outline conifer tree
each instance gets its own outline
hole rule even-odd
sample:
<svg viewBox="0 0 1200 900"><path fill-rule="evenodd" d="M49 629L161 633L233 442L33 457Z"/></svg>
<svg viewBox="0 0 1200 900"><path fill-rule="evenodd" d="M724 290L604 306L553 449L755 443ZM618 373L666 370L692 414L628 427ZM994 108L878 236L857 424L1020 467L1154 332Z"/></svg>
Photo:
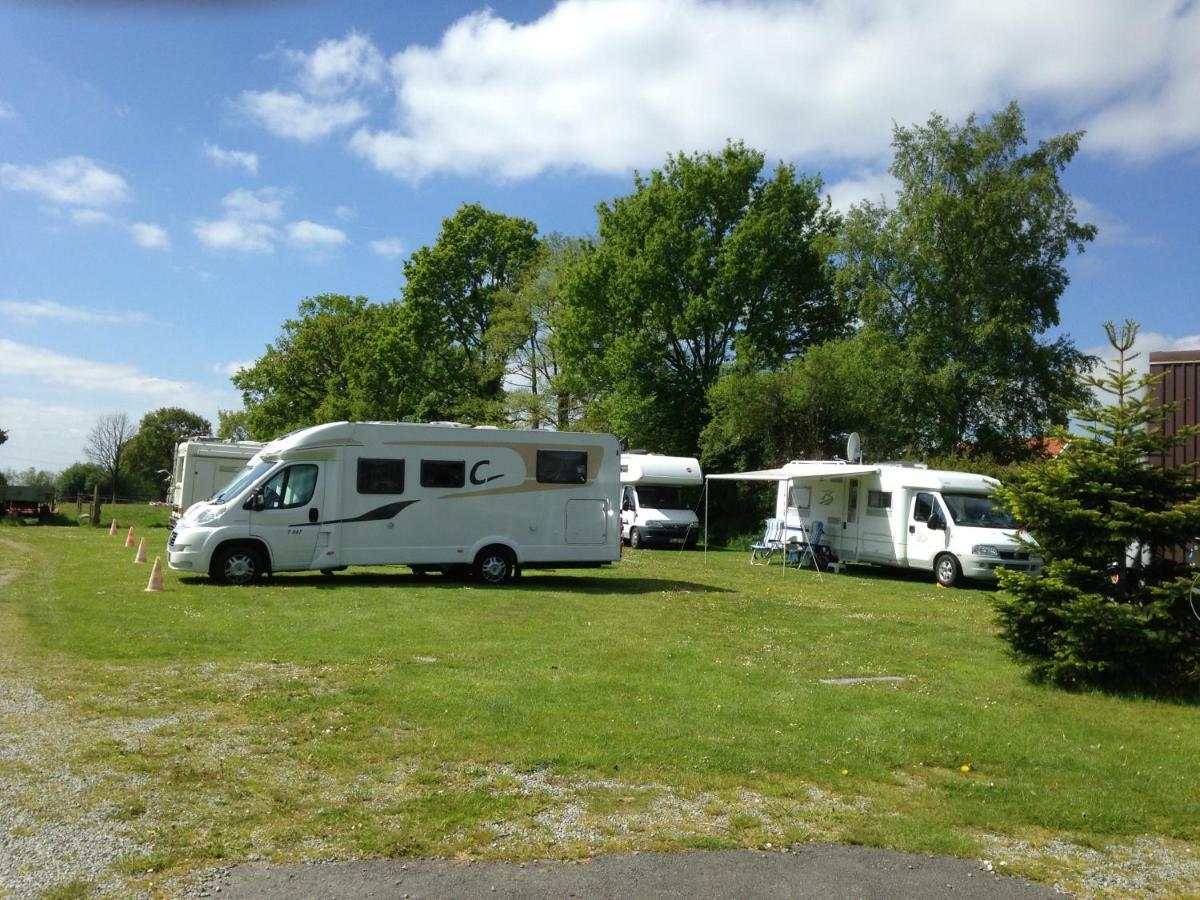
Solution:
<svg viewBox="0 0 1200 900"><path fill-rule="evenodd" d="M1003 634L1017 659L1029 665L1034 677L1069 687L1092 686L1149 693L1200 694L1200 621L1193 614L1189 589L1195 576L1170 552L1200 536L1200 486L1195 468L1165 466L1170 451L1198 429L1186 429L1171 437L1163 432L1164 419L1173 407L1154 405L1152 387L1157 377L1138 374L1130 365L1137 355L1130 352L1139 326L1128 321L1119 329L1111 322L1104 326L1118 358L1087 382L1111 401L1075 411L1078 433L1058 433L1070 444L1057 460L1028 467L999 494L1017 518L1039 541L1046 563L1041 578L1014 571L1000 573L1005 592L997 602Z"/></svg>

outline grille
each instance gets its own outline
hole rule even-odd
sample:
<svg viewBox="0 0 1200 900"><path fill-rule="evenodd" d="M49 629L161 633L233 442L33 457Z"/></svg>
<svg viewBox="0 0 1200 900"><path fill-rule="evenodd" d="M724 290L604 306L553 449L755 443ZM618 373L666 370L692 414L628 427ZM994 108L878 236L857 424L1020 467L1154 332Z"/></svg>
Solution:
<svg viewBox="0 0 1200 900"><path fill-rule="evenodd" d="M1030 558L1030 554L1025 551L1002 551L999 551L1000 558L1006 560L1013 560L1026 561Z"/></svg>
<svg viewBox="0 0 1200 900"><path fill-rule="evenodd" d="M176 533L173 529L169 538L168 543L168 549L173 548L176 538Z"/></svg>

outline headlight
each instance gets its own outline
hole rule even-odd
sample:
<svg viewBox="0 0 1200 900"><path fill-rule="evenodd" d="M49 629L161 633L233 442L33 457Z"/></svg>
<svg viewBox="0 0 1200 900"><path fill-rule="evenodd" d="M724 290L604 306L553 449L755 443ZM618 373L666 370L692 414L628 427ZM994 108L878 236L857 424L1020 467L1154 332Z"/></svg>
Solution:
<svg viewBox="0 0 1200 900"><path fill-rule="evenodd" d="M1000 554L997 547L990 545L974 545L971 551L972 555L986 557L992 557L999 558Z"/></svg>
<svg viewBox="0 0 1200 900"><path fill-rule="evenodd" d="M202 525L212 521L219 517L224 510L220 507L214 506L208 506L192 514L187 524L194 525Z"/></svg>

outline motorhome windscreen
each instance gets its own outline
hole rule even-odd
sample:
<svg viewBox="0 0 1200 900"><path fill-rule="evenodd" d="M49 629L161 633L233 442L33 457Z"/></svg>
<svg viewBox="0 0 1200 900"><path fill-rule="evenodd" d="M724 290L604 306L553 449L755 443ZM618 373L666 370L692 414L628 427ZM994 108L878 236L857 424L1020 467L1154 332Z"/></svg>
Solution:
<svg viewBox="0 0 1200 900"><path fill-rule="evenodd" d="M214 501L223 502L236 496L274 466L274 462L264 461L254 464L249 464L226 486L213 497Z"/></svg>
<svg viewBox="0 0 1200 900"><path fill-rule="evenodd" d="M691 510L697 507L699 489L675 486L666 486L642 485L637 487L638 498L642 507L657 509Z"/></svg>
<svg viewBox="0 0 1200 900"><path fill-rule="evenodd" d="M942 496L955 524L973 527L1016 529L1017 525L1011 514L994 499L986 495L942 492Z"/></svg>

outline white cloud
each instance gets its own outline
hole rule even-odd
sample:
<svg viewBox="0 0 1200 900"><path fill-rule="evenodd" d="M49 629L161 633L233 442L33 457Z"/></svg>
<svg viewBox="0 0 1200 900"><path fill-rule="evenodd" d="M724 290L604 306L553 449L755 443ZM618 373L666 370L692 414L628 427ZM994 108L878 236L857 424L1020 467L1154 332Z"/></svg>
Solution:
<svg viewBox="0 0 1200 900"><path fill-rule="evenodd" d="M128 184L120 175L107 171L86 156L72 156L50 162L42 166L0 165L0 185L10 190L23 191L34 193L55 204L86 207L103 207L125 202L130 198Z"/></svg>
<svg viewBox="0 0 1200 900"><path fill-rule="evenodd" d="M256 191L237 189L227 194L221 201L230 217L252 221L278 221L282 216L282 209L285 198L283 192L275 188L263 188Z"/></svg>
<svg viewBox="0 0 1200 900"><path fill-rule="evenodd" d="M259 170L259 160L256 153L229 149L225 149L213 144L207 143L203 146L205 154L219 166L230 167L239 167L245 170L248 174L256 176Z"/></svg>
<svg viewBox="0 0 1200 900"><path fill-rule="evenodd" d="M149 249L170 249L170 240L167 231L157 224L137 222L130 225L129 229L133 238L138 245Z"/></svg>
<svg viewBox="0 0 1200 900"><path fill-rule="evenodd" d="M196 223L193 229L194 235L204 244L215 249L255 253L272 253L278 233L274 227L263 222L243 221L234 218L214 221L202 220Z"/></svg>
<svg viewBox="0 0 1200 900"><path fill-rule="evenodd" d="M338 205L334 210L336 217L344 221L354 221L357 217L357 211L355 207L348 205Z"/></svg>
<svg viewBox="0 0 1200 900"><path fill-rule="evenodd" d="M195 389L185 383L146 374L131 365L102 362L65 355L49 349L30 346L0 338L0 375L10 375L46 384L82 391L107 391L144 397L166 399Z"/></svg>
<svg viewBox="0 0 1200 900"><path fill-rule="evenodd" d="M107 225L112 224L116 221L109 213L99 210L87 208L78 208L70 210L70 217L76 224L85 226L96 225Z"/></svg>
<svg viewBox="0 0 1200 900"><path fill-rule="evenodd" d="M404 255L406 251L403 243L399 238L391 237L371 241L369 245L371 250L375 253L385 258L394 259Z"/></svg>
<svg viewBox="0 0 1200 900"><path fill-rule="evenodd" d="M861 204L864 200L877 204L882 201L893 207L900 183L887 171L868 171L864 170L826 187L824 192L829 195L833 209L846 213L852 205Z"/></svg>
<svg viewBox="0 0 1200 900"><path fill-rule="evenodd" d="M0 120L16 118L17 114L15 108L10 104L0 99Z"/></svg>
<svg viewBox="0 0 1200 900"><path fill-rule="evenodd" d="M1145 246L1158 245L1162 243L1161 239L1154 236L1137 234L1126 221L1116 214L1084 197L1076 195L1072 198L1076 208L1078 221L1096 226L1097 230L1096 244L1105 244Z"/></svg>
<svg viewBox="0 0 1200 900"><path fill-rule="evenodd" d="M358 122L368 115L367 106L355 99L328 101L312 100L298 93L271 90L263 92L244 91L236 104L247 117L276 135L305 142L315 141Z"/></svg>
<svg viewBox="0 0 1200 900"><path fill-rule="evenodd" d="M387 66L381 54L367 36L352 31L343 39L323 40L311 54L295 51L286 51L285 57L298 68L297 83L307 94L322 97L336 97L353 90L382 83L387 75Z"/></svg>
<svg viewBox="0 0 1200 900"><path fill-rule="evenodd" d="M119 324L142 323L150 321L149 317L141 312L116 312L104 311L75 306L69 306L47 300L21 301L0 299L0 315L15 321L32 324L45 320L79 324Z"/></svg>
<svg viewBox="0 0 1200 900"><path fill-rule="evenodd" d="M1149 353L1158 351L1200 350L1200 334L1173 337L1152 331L1139 331L1130 353L1137 355L1130 363L1133 370L1141 376L1149 372ZM1106 343L1101 346L1095 346L1083 349L1084 354L1096 357L1103 363L1116 367L1117 354L1110 344ZM1093 388L1093 396L1102 404L1109 404L1113 402L1113 396ZM1091 373L1097 377L1103 377L1104 373L1099 367Z"/></svg>
<svg viewBox="0 0 1200 900"><path fill-rule="evenodd" d="M667 151L718 148L733 136L776 157L806 161L837 159L872 166L887 158L893 123L923 122L934 109L956 122L975 110L985 114L1013 97L1048 111L1053 129L1094 128L1085 148L1149 155L1200 142L1200 54L1200 4L1150 0L1133 6L1116 0L1022 0L990 5L964 0L861 0L851 3L754 3L736 0L562 0L532 23L514 24L486 10L452 24L436 46L411 45L388 62L395 124L382 128L362 122L377 104L380 51L362 34L320 43L311 54L287 52L299 91L245 92L241 105L275 133L310 141L357 123L348 147L382 171L411 180L442 171L520 179L558 168L625 174L630 168L660 165Z"/></svg>
<svg viewBox="0 0 1200 900"><path fill-rule="evenodd" d="M301 220L288 224L286 231L288 241L298 246L309 248L330 248L344 244L348 241L345 233L338 229L306 220Z"/></svg>

